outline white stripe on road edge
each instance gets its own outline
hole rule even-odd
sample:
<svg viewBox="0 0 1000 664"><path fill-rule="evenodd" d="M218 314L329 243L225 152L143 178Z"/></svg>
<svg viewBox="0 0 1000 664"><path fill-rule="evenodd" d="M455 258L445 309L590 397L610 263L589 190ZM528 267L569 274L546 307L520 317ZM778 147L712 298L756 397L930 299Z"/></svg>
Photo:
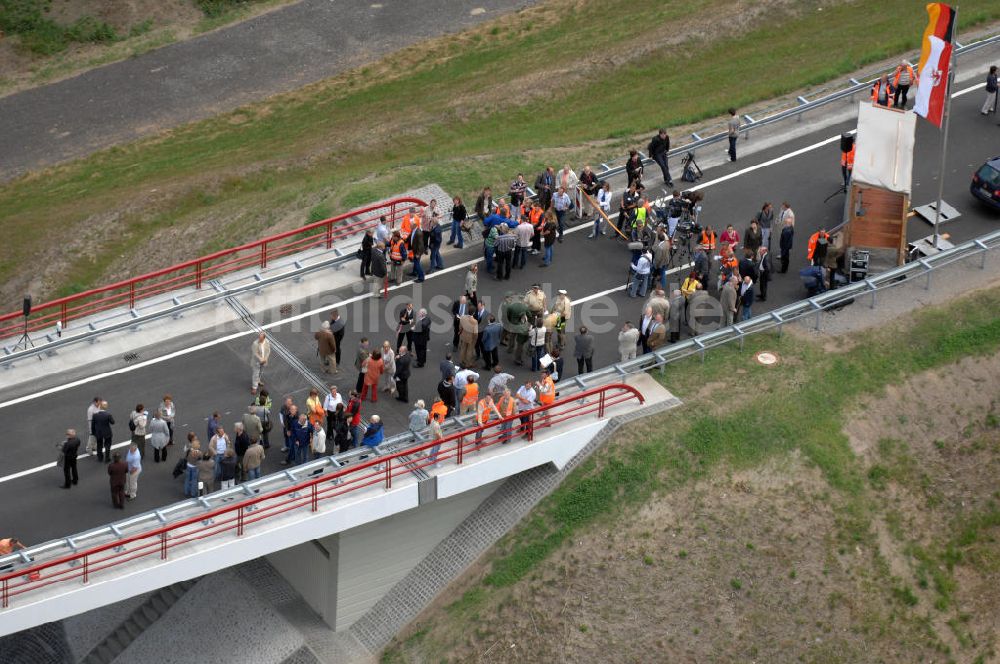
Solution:
<svg viewBox="0 0 1000 664"><path fill-rule="evenodd" d="M57 467L57 462L52 462L47 464L8 475L0 478L0 484L12 480ZM131 440L125 442L113 444L111 447L112 450L131 445ZM81 459L97 455L94 453L86 452L78 455L77 459ZM149 437L147 433L147 439Z"/></svg>
<svg viewBox="0 0 1000 664"><path fill-rule="evenodd" d="M36 473L48 470L57 467L56 461L47 464L14 473L0 478L0 484ZM574 307L624 289L626 285L622 285L583 297L572 302ZM668 270L666 274L673 274L690 268L694 263L690 263ZM130 441L113 444L111 449L116 449L130 445ZM480 259L454 266L450 269L456 269L470 265L479 261ZM78 459L90 457L97 454L88 452L78 455ZM448 268L439 272L444 273Z"/></svg>
<svg viewBox="0 0 1000 664"><path fill-rule="evenodd" d="M0 408L18 404L102 379L126 373L195 352L236 339L257 334L253 329L228 335L155 358L83 379L78 380L0 403ZM762 163L739 170L735 172L690 188L690 190L699 190L781 162L838 141L840 134ZM266 330L309 317L336 307L342 307L372 297L370 292L341 301L261 326ZM428 279L483 261L481 257L427 275ZM959 97L982 87L979 83L954 93L952 97ZM592 227L591 222L566 230L566 233L578 232ZM403 284L393 286L388 290L394 290L412 285L413 281L408 281ZM607 292L613 292L616 288Z"/></svg>

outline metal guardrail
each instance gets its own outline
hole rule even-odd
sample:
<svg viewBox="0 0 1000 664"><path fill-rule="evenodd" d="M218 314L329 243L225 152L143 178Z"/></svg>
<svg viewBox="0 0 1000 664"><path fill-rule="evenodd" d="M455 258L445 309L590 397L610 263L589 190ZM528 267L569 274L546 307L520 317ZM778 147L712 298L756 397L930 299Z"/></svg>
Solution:
<svg viewBox="0 0 1000 664"><path fill-rule="evenodd" d="M643 395L630 385L612 383L596 387L548 404L484 424L462 429L436 440L418 441L399 451L384 443L373 449L361 448L342 455L326 457L222 491L192 499L64 539L25 549L0 559L0 608L8 608L11 598L55 584L78 580L87 583L93 574L138 559L166 559L170 549L226 532L241 536L252 524L299 508L317 512L321 501L328 501L355 490L381 485L391 489L393 479L412 474L423 480L429 476L422 470L448 461L460 466L468 454L497 445L512 443L521 435L530 443L541 430L590 414L602 419L610 407L633 400L644 403ZM345 468L348 454L353 462Z"/></svg>
<svg viewBox="0 0 1000 664"><path fill-rule="evenodd" d="M409 207L427 205L424 201L411 197L399 197L354 210L246 244L230 248L119 282L35 305L28 318L17 312L0 315L0 337L15 336L23 331L29 333L56 326L67 327L70 321L88 317L97 312L124 307L133 311L140 300L191 287L199 291L207 283L223 275L254 268L265 269L270 261L320 246L333 250L335 244L375 226L380 215L396 220Z"/></svg>
<svg viewBox="0 0 1000 664"><path fill-rule="evenodd" d="M930 289L932 274L935 269L977 256L981 257L980 269L985 269L986 254L990 251L1000 248L1000 229L958 245L949 250L902 265L887 271L782 307L738 323L666 346L623 363L619 363L594 372L576 376L571 379L582 390L609 380L617 380L628 374L663 367L668 364L697 354L704 358L706 350L738 340L741 350L747 336L776 328L780 334L783 325L812 315L816 316L815 328L820 330L823 312L846 305L863 296L871 296L870 308L876 307L878 292L926 277L926 288Z"/></svg>
<svg viewBox="0 0 1000 664"><path fill-rule="evenodd" d="M135 305L126 312L108 318L109 323L102 325L92 321L86 327L70 332L65 330L58 336L47 334L44 342L32 347L16 349L4 347L0 362L0 367L10 367L17 361L40 355L51 355L66 346L93 339L105 334L138 327L168 317L177 317L187 311L246 293L256 291L289 279L298 279L307 274L329 268L337 268L357 260L353 253L342 253L336 246L330 246L334 256L305 266L296 259L283 271L264 277L258 272L236 280L247 282L230 288L213 278L209 283L214 287L192 292L201 296L183 300L178 297L171 297L166 300L152 301L146 306ZM392 212L392 219L398 218L402 213L401 209ZM375 217L352 225L374 223ZM400 200L422 202L417 199L395 199ZM343 216L357 215L356 211ZM387 203L376 208L389 207Z"/></svg>
<svg viewBox="0 0 1000 664"><path fill-rule="evenodd" d="M861 83L852 77L850 86L812 100L807 99L801 95L797 97L798 106L786 109L759 119L746 115L742 116L744 123L740 128L740 134L747 136L750 131L791 118L853 96L859 93L868 91L878 76ZM682 146L671 149L668 153L668 157L677 157L704 147L725 141L729 134L724 131L707 137L702 137L697 132L690 135L694 140ZM970 53L987 46L1000 44L1000 34L958 47L953 53L958 56ZM598 175L602 177L614 176L625 172L625 165L610 166L606 163L600 163L602 170ZM643 166L656 163L641 151Z"/></svg>

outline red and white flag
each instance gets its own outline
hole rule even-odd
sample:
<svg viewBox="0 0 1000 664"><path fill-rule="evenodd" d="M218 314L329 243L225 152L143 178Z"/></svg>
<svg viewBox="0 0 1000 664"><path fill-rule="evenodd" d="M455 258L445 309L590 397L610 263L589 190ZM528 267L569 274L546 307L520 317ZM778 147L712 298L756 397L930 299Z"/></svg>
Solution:
<svg viewBox="0 0 1000 664"><path fill-rule="evenodd" d="M924 33L923 46L919 66L919 83L914 108L914 112L941 128L949 84L949 75L952 52L952 37L955 14L954 9L943 3L932 3L927 5L929 23Z"/></svg>

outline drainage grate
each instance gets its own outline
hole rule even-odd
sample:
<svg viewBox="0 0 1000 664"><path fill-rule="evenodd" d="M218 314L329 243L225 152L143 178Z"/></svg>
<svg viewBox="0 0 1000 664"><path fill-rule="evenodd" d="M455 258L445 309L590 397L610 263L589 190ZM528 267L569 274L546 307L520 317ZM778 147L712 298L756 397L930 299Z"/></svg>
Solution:
<svg viewBox="0 0 1000 664"><path fill-rule="evenodd" d="M291 315L293 311L293 308L291 304L284 304L279 307L279 312L282 317L285 317Z"/></svg>
<svg viewBox="0 0 1000 664"><path fill-rule="evenodd" d="M139 358L139 354L136 352L130 352L123 355L123 360L127 363L131 363L137 361Z"/></svg>

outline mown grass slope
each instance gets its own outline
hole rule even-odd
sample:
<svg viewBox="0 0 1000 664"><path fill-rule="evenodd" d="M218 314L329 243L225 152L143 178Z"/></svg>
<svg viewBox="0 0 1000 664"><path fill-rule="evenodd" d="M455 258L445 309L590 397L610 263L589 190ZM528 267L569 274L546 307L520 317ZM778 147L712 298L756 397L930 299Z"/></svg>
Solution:
<svg viewBox="0 0 1000 664"><path fill-rule="evenodd" d="M730 105L742 107L856 70L860 66L917 46L925 18L910 2L814 1L769 0L751 5L715 0L694 4L671 0L552 0L471 30L407 48L379 62L289 94L23 178L0 186L0 227L16 241L0 245L0 299L13 302L26 288L39 296L66 294L302 223L312 208L340 210L432 181L465 195L488 182L501 184L518 171L533 172L544 164L614 157L656 128L718 116ZM961 13L962 29L1000 17L1000 6L985 0L971 0ZM136 252L138 245L156 250Z"/></svg>

